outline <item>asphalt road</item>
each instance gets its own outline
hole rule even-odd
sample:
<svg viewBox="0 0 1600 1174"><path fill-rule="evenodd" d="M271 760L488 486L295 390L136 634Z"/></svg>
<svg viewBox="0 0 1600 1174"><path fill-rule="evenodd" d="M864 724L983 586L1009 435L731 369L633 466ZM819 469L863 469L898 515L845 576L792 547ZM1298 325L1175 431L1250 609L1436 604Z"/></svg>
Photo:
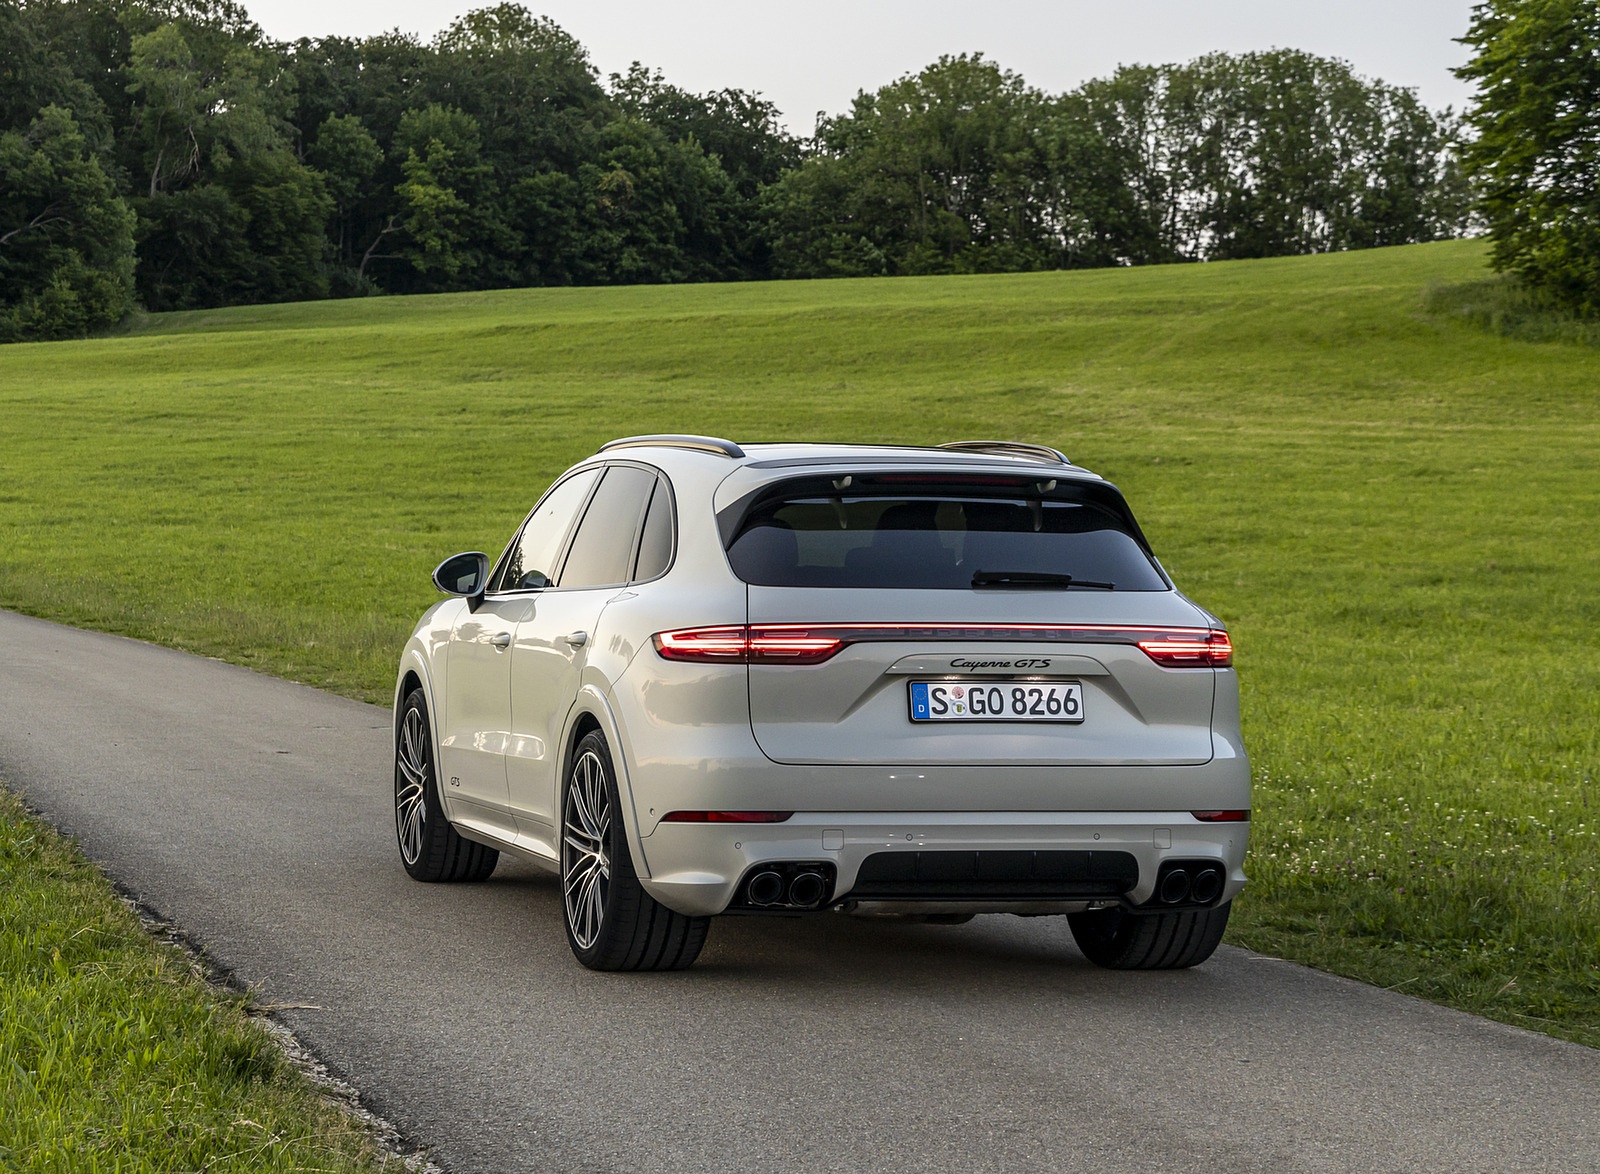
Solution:
<svg viewBox="0 0 1600 1174"><path fill-rule="evenodd" d="M685 974L597 976L575 964L561 934L555 878L508 862L483 886L422 886L405 877L393 846L388 712L208 660L0 612L0 774L147 905L172 920L271 1003L309 1005L280 1018L375 1109L451 1171L1563 1171L1600 1171L1600 1053L1230 948L1189 973L1117 974L1094 969L1075 951L1064 920L983 917L963 927L878 924L841 917L719 920L699 964Z"/></svg>

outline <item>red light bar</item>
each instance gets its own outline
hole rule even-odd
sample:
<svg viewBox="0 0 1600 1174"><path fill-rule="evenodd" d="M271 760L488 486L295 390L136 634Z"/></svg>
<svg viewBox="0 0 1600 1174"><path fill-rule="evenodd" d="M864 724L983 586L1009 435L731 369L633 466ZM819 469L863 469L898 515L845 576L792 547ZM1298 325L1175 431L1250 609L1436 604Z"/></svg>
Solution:
<svg viewBox="0 0 1600 1174"><path fill-rule="evenodd" d="M1160 666L1174 668L1231 666L1233 648L1226 632L1218 629L1106 624L1051 625L1042 624L884 623L725 625L660 632L651 639L663 659L706 663L820 665L851 643L928 641L1135 644Z"/></svg>
<svg viewBox="0 0 1600 1174"><path fill-rule="evenodd" d="M724 626L657 633L652 638L659 654L665 659L697 661L726 661L734 663L748 663L748 629L743 626Z"/></svg>
<svg viewBox="0 0 1600 1174"><path fill-rule="evenodd" d="M1249 810L1220 810L1218 811L1194 811L1190 813L1196 820L1213 823L1218 822L1248 822L1251 814Z"/></svg>
<svg viewBox="0 0 1600 1174"><path fill-rule="evenodd" d="M661 822L688 823L740 823L744 824L785 822L793 816L793 812L747 811L673 811L663 816Z"/></svg>
<svg viewBox="0 0 1600 1174"><path fill-rule="evenodd" d="M1200 640L1180 633L1161 639L1137 640L1138 647L1162 667L1229 667L1232 663L1233 649L1230 638L1225 631L1213 629L1204 633Z"/></svg>
<svg viewBox="0 0 1600 1174"><path fill-rule="evenodd" d="M759 663L816 664L829 659L844 646L844 641L830 635L814 634L806 627L725 626L712 628L680 630L655 634L653 641L659 654L668 660L711 661L752 664Z"/></svg>

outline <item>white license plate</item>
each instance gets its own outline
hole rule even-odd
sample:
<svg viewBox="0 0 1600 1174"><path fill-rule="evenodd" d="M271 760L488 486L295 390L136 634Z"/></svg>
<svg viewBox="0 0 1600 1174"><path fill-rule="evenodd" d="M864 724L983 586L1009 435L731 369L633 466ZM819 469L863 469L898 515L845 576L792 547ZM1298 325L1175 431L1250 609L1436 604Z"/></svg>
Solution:
<svg viewBox="0 0 1600 1174"><path fill-rule="evenodd" d="M1084 714L1081 682L1072 681L991 682L973 681L914 681L909 683L910 716L913 722L963 721L972 722L1083 722Z"/></svg>

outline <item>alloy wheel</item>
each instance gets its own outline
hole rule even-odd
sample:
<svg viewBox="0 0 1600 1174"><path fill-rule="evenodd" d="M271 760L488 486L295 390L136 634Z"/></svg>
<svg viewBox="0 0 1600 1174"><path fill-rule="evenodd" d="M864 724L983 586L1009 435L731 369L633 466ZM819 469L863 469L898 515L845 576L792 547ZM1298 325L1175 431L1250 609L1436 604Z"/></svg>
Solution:
<svg viewBox="0 0 1600 1174"><path fill-rule="evenodd" d="M395 810L399 845L403 861L408 865L415 865L421 856L426 828L426 790L431 774L427 731L422 712L414 706L407 709L403 719L397 745Z"/></svg>
<svg viewBox="0 0 1600 1174"><path fill-rule="evenodd" d="M612 814L606 766L595 752L589 749L579 758L572 771L563 811L562 871L565 909L571 934L579 949L592 949L601 935L611 886L610 838Z"/></svg>

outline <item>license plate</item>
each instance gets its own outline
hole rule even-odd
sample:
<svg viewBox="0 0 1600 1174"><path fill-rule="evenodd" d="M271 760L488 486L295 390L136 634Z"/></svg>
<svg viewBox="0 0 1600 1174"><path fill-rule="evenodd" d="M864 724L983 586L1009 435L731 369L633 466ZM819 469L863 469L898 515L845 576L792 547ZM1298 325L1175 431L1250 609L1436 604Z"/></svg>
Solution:
<svg viewBox="0 0 1600 1174"><path fill-rule="evenodd" d="M1084 714L1081 682L1072 681L1025 682L915 681L909 683L910 714L913 722L965 721L970 722L1083 722Z"/></svg>

